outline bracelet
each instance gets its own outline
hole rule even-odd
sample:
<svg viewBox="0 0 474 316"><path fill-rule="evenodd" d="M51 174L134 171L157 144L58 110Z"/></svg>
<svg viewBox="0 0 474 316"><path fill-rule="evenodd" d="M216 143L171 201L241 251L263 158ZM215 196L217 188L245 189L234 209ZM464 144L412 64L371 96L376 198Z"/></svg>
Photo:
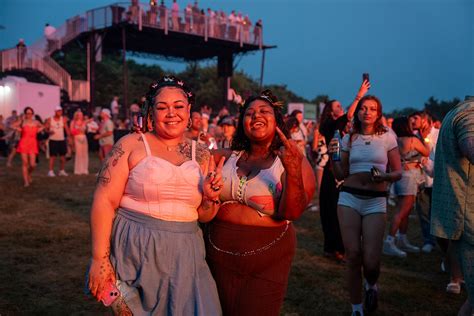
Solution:
<svg viewBox="0 0 474 316"><path fill-rule="evenodd" d="M361 98L362 97L356 96L355 101L359 101Z"/></svg>
<svg viewBox="0 0 474 316"><path fill-rule="evenodd" d="M203 196L203 200L212 202L212 203L216 205L220 204L220 200L218 198L214 200L207 197L208 196Z"/></svg>

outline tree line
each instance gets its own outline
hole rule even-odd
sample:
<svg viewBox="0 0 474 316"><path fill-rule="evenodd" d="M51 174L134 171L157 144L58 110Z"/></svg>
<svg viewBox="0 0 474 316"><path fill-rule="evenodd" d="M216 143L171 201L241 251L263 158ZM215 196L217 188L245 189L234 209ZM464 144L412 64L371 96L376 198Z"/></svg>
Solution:
<svg viewBox="0 0 474 316"><path fill-rule="evenodd" d="M183 72L166 71L158 65L139 63L132 58L127 60L128 82L128 104L137 103L146 92L150 83L166 74L172 74L182 79L192 88L196 95L196 107L206 105L216 112L222 107L222 96L223 78L217 78L217 65L203 66L195 62L188 63ZM107 107L115 95L123 98L123 62L120 54L108 54L103 56L102 62L96 64L96 105ZM86 80L86 58L82 50L76 49L64 54L54 56L57 62L69 72L74 79ZM321 94L310 100L300 96L288 89L286 85L274 85L264 85L261 89L271 89L276 96L286 104L290 102L297 102L318 104L329 100L330 96ZM259 92L261 88L256 80L239 70L234 72L230 86L244 98ZM450 100L439 100L431 97L424 103L423 108L432 114L435 118L442 120L448 111L461 101L457 98ZM420 110L420 107L406 107L384 114L390 117L399 117ZM238 106L234 104L228 109L232 112L237 112Z"/></svg>

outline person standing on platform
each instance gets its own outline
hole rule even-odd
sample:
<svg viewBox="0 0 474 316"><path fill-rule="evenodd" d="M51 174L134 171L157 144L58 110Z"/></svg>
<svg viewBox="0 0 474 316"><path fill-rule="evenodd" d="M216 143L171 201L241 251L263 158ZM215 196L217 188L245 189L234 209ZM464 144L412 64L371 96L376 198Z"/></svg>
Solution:
<svg viewBox="0 0 474 316"><path fill-rule="evenodd" d="M173 3L171 9L172 25L172 29L175 31L179 31L179 13L180 9L178 4L176 0L173 0Z"/></svg>
<svg viewBox="0 0 474 316"><path fill-rule="evenodd" d="M23 39L19 39L19 41L17 45L16 44L17 54L17 65L18 69L23 69L25 65L24 64L27 51L27 48L25 43Z"/></svg>

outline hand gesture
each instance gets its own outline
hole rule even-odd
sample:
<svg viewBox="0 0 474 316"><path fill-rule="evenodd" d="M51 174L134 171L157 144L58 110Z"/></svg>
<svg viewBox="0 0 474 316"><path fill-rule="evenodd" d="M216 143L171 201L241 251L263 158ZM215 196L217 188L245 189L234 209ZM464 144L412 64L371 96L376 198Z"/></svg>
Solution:
<svg viewBox="0 0 474 316"><path fill-rule="evenodd" d="M299 172L301 172L302 161L303 159L303 154L300 148L294 140L288 140L282 131L276 126L276 131L283 144L283 145L280 149L276 151L276 153L282 162L286 172L290 175L295 175Z"/></svg>
<svg viewBox="0 0 474 316"><path fill-rule="evenodd" d="M92 294L98 301L102 298L101 295L108 282L115 283L116 279L114 270L107 255L100 259L92 259L90 268L89 273L89 282L88 286Z"/></svg>
<svg viewBox="0 0 474 316"><path fill-rule="evenodd" d="M360 98L361 98L367 93L371 86L370 81L364 80L361 85L357 94L357 97Z"/></svg>
<svg viewBox="0 0 474 316"><path fill-rule="evenodd" d="M201 112L202 114L206 114L210 116L212 112L212 110L209 106L205 105L201 107Z"/></svg>
<svg viewBox="0 0 474 316"><path fill-rule="evenodd" d="M208 199L214 201L218 200L223 184L222 173L222 169L225 161L225 157L221 158L216 168L216 165L212 153L209 160L208 169L208 173L204 181L203 186L203 196Z"/></svg>

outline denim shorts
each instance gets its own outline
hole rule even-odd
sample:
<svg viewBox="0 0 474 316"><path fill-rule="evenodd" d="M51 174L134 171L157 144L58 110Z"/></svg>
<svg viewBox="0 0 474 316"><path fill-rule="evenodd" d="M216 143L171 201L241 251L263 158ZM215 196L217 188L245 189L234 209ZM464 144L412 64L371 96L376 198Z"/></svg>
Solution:
<svg viewBox="0 0 474 316"><path fill-rule="evenodd" d="M422 174L419 168L404 170L402 172L402 178L398 181L394 183L394 190L396 195L401 196L412 195L416 195L418 190L419 179L421 178Z"/></svg>
<svg viewBox="0 0 474 316"><path fill-rule="evenodd" d="M365 216L370 214L379 213L386 213L387 205L387 197L371 197L361 198L347 192L340 192L339 196L338 205L349 207L357 211L361 216Z"/></svg>

